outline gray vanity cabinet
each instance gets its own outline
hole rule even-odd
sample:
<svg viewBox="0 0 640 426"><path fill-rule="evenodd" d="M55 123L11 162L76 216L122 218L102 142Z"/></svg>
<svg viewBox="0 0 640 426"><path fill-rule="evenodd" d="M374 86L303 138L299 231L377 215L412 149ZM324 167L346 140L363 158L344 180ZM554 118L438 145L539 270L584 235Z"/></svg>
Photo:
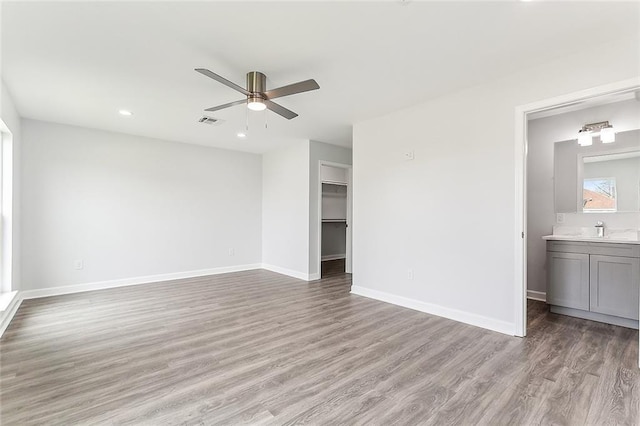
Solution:
<svg viewBox="0 0 640 426"><path fill-rule="evenodd" d="M577 309L589 310L590 298L589 279L589 255L580 253L547 252L547 263L549 275L549 282L554 284L549 286L547 293L547 300L549 304Z"/></svg>
<svg viewBox="0 0 640 426"><path fill-rule="evenodd" d="M640 259L614 256L590 255L590 311L637 320L639 319L639 307Z"/></svg>
<svg viewBox="0 0 640 426"><path fill-rule="evenodd" d="M638 329L640 290L640 245L591 242L565 241L547 241L547 271L548 275L547 300L552 312L584 318Z"/></svg>

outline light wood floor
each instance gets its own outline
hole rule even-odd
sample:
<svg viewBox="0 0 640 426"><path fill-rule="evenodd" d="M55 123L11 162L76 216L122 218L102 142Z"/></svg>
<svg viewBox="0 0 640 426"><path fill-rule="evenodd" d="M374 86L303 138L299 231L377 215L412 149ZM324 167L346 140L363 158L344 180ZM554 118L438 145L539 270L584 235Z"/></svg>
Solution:
<svg viewBox="0 0 640 426"><path fill-rule="evenodd" d="M366 424L370 425L451 424L517 425L522 424L638 424L639 397L638 340L636 331L547 313L544 303L531 303L529 337L522 340L350 294L350 276L338 275L317 282L307 283L260 270L25 301L0 343L0 424L5 425L52 424Z"/></svg>

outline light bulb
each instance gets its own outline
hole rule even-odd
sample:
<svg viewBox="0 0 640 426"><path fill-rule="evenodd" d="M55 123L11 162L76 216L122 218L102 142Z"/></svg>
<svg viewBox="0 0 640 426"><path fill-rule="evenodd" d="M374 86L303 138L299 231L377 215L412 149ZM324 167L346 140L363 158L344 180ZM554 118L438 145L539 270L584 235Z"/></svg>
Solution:
<svg viewBox="0 0 640 426"><path fill-rule="evenodd" d="M615 132L612 125L601 129L600 134L600 138L602 143L611 143L615 142Z"/></svg>
<svg viewBox="0 0 640 426"><path fill-rule="evenodd" d="M247 105L250 110L255 111L262 111L266 109L266 105L263 103L261 99L254 98L248 100L248 104Z"/></svg>
<svg viewBox="0 0 640 426"><path fill-rule="evenodd" d="M592 135L590 131L584 130L580 130L578 134L578 144L581 146L588 146L592 145Z"/></svg>

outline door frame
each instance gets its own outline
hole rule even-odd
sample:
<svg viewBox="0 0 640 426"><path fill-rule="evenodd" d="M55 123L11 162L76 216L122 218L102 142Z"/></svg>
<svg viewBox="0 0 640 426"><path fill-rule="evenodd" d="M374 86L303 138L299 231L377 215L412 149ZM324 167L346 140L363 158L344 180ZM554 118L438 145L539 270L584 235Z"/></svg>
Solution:
<svg viewBox="0 0 640 426"><path fill-rule="evenodd" d="M15 291L12 276L13 278L13 134L4 121L0 117L0 294L6 295ZM0 310L5 308L4 298L0 305Z"/></svg>
<svg viewBox="0 0 640 426"><path fill-rule="evenodd" d="M640 90L640 76L634 78L620 81L531 103L515 107L515 136L514 140L515 164L515 191L516 215L514 235L515 263L515 298L514 302L515 314L515 335L521 337L526 336L527 302L527 236L526 232L527 222L527 154L528 146L527 131L527 119L529 114L571 105L607 96L626 93Z"/></svg>
<svg viewBox="0 0 640 426"><path fill-rule="evenodd" d="M319 160L318 173L318 196L317 200L318 210L317 215L318 219L316 224L317 230L317 269L319 277L322 277L321 263L322 255L322 186L323 182L322 177L322 166L327 166L345 169L347 170L347 219L346 236L345 273L352 273L352 204L353 200L352 187L352 182L353 174L352 165L327 161L323 160Z"/></svg>

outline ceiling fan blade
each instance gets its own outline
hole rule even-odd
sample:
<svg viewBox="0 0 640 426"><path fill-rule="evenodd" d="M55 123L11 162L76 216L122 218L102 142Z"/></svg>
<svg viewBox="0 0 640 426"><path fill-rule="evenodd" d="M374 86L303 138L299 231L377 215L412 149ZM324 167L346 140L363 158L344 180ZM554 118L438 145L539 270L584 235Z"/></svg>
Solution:
<svg viewBox="0 0 640 426"><path fill-rule="evenodd" d="M215 111L227 108L233 106L241 104L246 104L247 100L243 98L243 100L236 101L221 105L205 109L205 111Z"/></svg>
<svg viewBox="0 0 640 426"><path fill-rule="evenodd" d="M250 95L250 92L244 88L218 75L206 69L199 68L194 70L200 73L221 83L245 95Z"/></svg>
<svg viewBox="0 0 640 426"><path fill-rule="evenodd" d="M294 118L298 116L296 113L285 108L280 105L268 100L264 100L264 104L266 105L268 109L276 113L289 120Z"/></svg>
<svg viewBox="0 0 640 426"><path fill-rule="evenodd" d="M303 81L267 91L263 95L268 99L272 99L313 90L319 89L319 86L315 80L309 79L310 80Z"/></svg>

